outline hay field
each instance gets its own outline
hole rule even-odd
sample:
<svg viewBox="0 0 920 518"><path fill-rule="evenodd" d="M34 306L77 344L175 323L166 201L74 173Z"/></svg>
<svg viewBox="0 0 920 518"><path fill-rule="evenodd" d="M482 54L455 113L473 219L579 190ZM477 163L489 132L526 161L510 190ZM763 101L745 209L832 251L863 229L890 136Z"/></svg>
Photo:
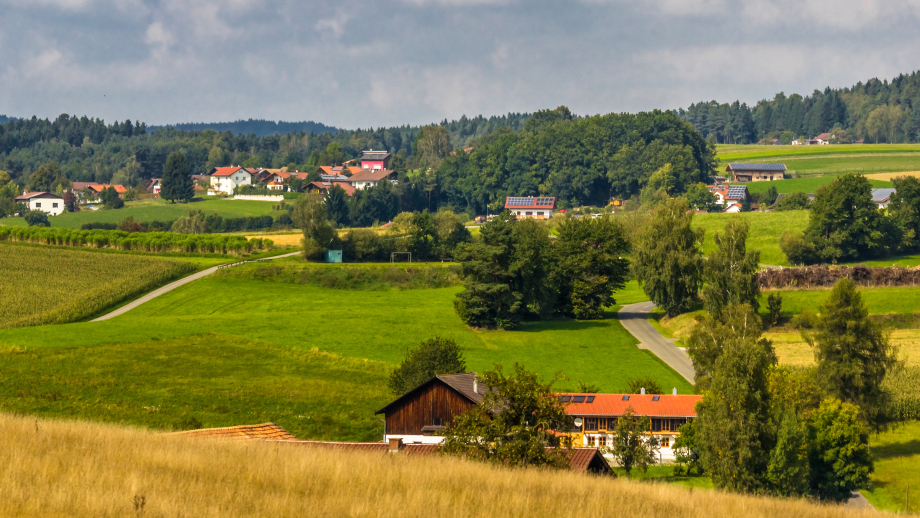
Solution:
<svg viewBox="0 0 920 518"><path fill-rule="evenodd" d="M62 323L77 321L118 303L148 291L195 269L192 263L169 259L56 248L2 243L0 247L0 308L0 329Z"/></svg>
<svg viewBox="0 0 920 518"><path fill-rule="evenodd" d="M811 366L815 364L813 349L806 343L799 332L764 332L763 337L772 341L780 364L799 366ZM920 329L897 329L891 331L891 343L899 349L899 357L908 367L920 367Z"/></svg>
<svg viewBox="0 0 920 518"><path fill-rule="evenodd" d="M0 430L5 446L0 451L1 516L187 517L270 516L324 517L527 517L640 516L647 518L706 518L794 516L798 518L857 517L875 515L874 511L858 511L800 501L732 495L713 491L692 491L670 485L634 482L569 473L500 468L449 458L409 458L405 456L321 451L278 443L209 441L161 435L135 429L0 415Z"/></svg>
<svg viewBox="0 0 920 518"><path fill-rule="evenodd" d="M909 171L905 172L883 173L867 174L866 177L871 180L887 181L889 182L895 178L903 176L907 176L920 177L920 171Z"/></svg>

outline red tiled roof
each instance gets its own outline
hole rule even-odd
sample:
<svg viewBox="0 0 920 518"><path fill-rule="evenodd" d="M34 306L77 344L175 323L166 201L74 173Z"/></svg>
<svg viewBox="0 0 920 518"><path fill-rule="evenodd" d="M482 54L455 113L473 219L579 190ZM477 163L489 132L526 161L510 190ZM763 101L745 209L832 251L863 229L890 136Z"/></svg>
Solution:
<svg viewBox="0 0 920 518"><path fill-rule="evenodd" d="M127 189L121 185L99 184L92 184L87 187L93 191L100 192L109 187L114 187L116 192L119 194L125 193Z"/></svg>
<svg viewBox="0 0 920 518"><path fill-rule="evenodd" d="M353 196L355 191L355 187L348 183L344 182L329 182L315 181L308 184L321 191L326 192L331 186L335 185L341 188L345 191L348 196Z"/></svg>
<svg viewBox="0 0 920 518"><path fill-rule="evenodd" d="M815 137L815 140L827 140L831 137L831 133L821 133Z"/></svg>
<svg viewBox="0 0 920 518"><path fill-rule="evenodd" d="M211 176L221 177L225 177L230 176L235 173L241 171L252 173L250 171L244 168L240 167L217 167L214 172Z"/></svg>
<svg viewBox="0 0 920 518"><path fill-rule="evenodd" d="M200 438L214 438L244 440L264 440L287 441L297 441L297 438L275 423L271 422L268 423L220 428L201 429L182 432L177 432L170 435Z"/></svg>
<svg viewBox="0 0 920 518"><path fill-rule="evenodd" d="M395 171L389 170L374 170L364 169L353 174L348 180L348 182L357 182L380 181L385 179L395 174Z"/></svg>
<svg viewBox="0 0 920 518"><path fill-rule="evenodd" d="M339 175L345 172L342 166L319 166L318 170L320 174L329 175ZM356 174L364 169L358 166L349 166L345 168L347 172L352 174Z"/></svg>
<svg viewBox="0 0 920 518"><path fill-rule="evenodd" d="M667 417L696 417L695 404L702 399L702 395L673 395L629 394L629 400L623 400L624 394L558 394L561 396L565 395L594 396L593 403L569 403L566 407L566 412L571 415L584 416L619 416L624 414L627 408L631 408L635 414L642 416ZM658 397L659 401L653 401L653 397Z"/></svg>

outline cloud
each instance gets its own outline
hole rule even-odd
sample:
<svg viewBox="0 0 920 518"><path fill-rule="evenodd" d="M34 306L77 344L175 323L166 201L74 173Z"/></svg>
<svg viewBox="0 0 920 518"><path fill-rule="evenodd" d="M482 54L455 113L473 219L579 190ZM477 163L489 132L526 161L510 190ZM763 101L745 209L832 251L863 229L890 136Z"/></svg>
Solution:
<svg viewBox="0 0 920 518"><path fill-rule="evenodd" d="M348 128L426 123L459 116L536 110L564 104L582 114L678 107L704 100L756 102L779 91L806 93L825 86L847 86L874 76L889 77L916 67L918 1L801 0L587 0L563 4L547 0L380 0L373 3L350 0L65 0L0 0L4 15L0 19L0 114L53 117L64 111L111 119L142 119L152 124L241 118L310 119Z"/></svg>

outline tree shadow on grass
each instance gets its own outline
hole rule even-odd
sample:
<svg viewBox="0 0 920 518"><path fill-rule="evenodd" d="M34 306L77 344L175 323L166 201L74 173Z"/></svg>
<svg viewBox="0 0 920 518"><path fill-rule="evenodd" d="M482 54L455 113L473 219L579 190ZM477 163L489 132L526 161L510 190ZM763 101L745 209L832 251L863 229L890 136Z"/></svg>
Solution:
<svg viewBox="0 0 920 518"><path fill-rule="evenodd" d="M613 320L610 318L606 318L599 320L586 321L570 320L556 320L524 323L514 332L531 332L554 331L573 331L597 328L610 327L606 320Z"/></svg>
<svg viewBox="0 0 920 518"><path fill-rule="evenodd" d="M902 457L906 457L916 455L920 452L920 440L915 439L908 442L898 443L871 447L871 452L878 460Z"/></svg>

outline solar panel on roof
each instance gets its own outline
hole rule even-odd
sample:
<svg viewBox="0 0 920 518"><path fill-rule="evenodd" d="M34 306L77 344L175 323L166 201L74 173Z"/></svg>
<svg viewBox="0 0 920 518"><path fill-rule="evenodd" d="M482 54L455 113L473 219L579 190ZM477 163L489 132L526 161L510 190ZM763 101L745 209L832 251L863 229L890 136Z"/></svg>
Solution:
<svg viewBox="0 0 920 518"><path fill-rule="evenodd" d="M593 403L595 398L595 396L591 395L593 396L587 396L586 403Z"/></svg>
<svg viewBox="0 0 920 518"><path fill-rule="evenodd" d="M750 170L754 170L785 171L787 167L783 164L750 164L732 163L728 166L733 170L737 171Z"/></svg>
<svg viewBox="0 0 920 518"><path fill-rule="evenodd" d="M568 402L571 400L571 396L560 396L560 401L563 402Z"/></svg>
<svg viewBox="0 0 920 518"><path fill-rule="evenodd" d="M657 396L653 396L653 401L658 401L660 400L660 396L656 395Z"/></svg>
<svg viewBox="0 0 920 518"><path fill-rule="evenodd" d="M575 403L583 403L585 400L585 396L573 396L572 398L572 402Z"/></svg>
<svg viewBox="0 0 920 518"><path fill-rule="evenodd" d="M622 398L623 401L629 401L630 397L629 395L624 395Z"/></svg>

